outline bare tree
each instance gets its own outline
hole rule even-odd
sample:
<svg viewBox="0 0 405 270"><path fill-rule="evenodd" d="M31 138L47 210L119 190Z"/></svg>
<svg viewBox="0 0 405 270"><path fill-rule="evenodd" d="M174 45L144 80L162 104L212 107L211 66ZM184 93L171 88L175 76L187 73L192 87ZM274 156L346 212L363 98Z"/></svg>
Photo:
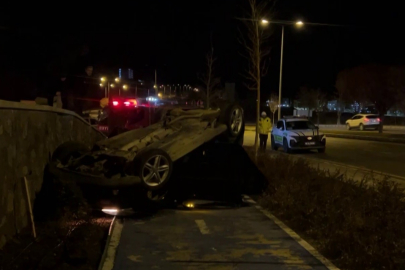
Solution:
<svg viewBox="0 0 405 270"><path fill-rule="evenodd" d="M347 88L347 81L348 79L347 74L347 70L343 71L338 74L335 86L336 90L336 98L337 102L336 106L337 110L337 125L341 124L341 115L344 110L345 105L345 101L346 101L348 97Z"/></svg>
<svg viewBox="0 0 405 270"><path fill-rule="evenodd" d="M277 95L273 94L271 94L269 102L269 106L270 110L273 114L272 121L274 127L274 116L277 111L279 108L279 97Z"/></svg>
<svg viewBox="0 0 405 270"><path fill-rule="evenodd" d="M321 110L322 112L324 111L327 104L327 96L325 92L322 92L319 88L315 90L313 90L314 92L313 96L315 97L316 105L315 109L317 113L317 124L319 127L320 121L320 114Z"/></svg>
<svg viewBox="0 0 405 270"><path fill-rule="evenodd" d="M316 92L312 89L308 87L304 86L302 87L300 87L300 89L298 93L298 99L300 106L307 109L308 111L308 118L310 115L311 111L316 109L317 105L316 94Z"/></svg>
<svg viewBox="0 0 405 270"><path fill-rule="evenodd" d="M205 87L205 91L201 91L205 93L206 101L206 107L209 108L210 106L210 95L214 95L215 88L220 82L220 78L214 76L214 64L217 60L214 56L214 48L212 42L212 34L211 37L210 50L206 55L206 65L207 69L206 73L199 76L199 79L204 83Z"/></svg>
<svg viewBox="0 0 405 270"><path fill-rule="evenodd" d="M257 155L259 145L258 144L258 137L260 113L260 97L261 77L268 72L267 71L266 59L270 52L270 48L266 44L267 39L270 37L271 32L264 28L262 23L264 18L269 18L269 13L270 9L268 4L272 1L248 0L249 6L248 18L240 19L245 23L246 33L240 35L239 41L246 50L243 56L248 60L249 64L246 72L245 77L250 83L247 85L249 90L253 90L257 92L256 124L255 149Z"/></svg>
<svg viewBox="0 0 405 270"><path fill-rule="evenodd" d="M314 109L317 113L317 123L319 126L319 115L320 111L323 111L327 103L327 95L318 88L319 89L314 89L306 87L301 87L299 92L298 95L298 99L300 103L300 107L301 106L307 109L308 109L308 116L310 116L310 112Z"/></svg>

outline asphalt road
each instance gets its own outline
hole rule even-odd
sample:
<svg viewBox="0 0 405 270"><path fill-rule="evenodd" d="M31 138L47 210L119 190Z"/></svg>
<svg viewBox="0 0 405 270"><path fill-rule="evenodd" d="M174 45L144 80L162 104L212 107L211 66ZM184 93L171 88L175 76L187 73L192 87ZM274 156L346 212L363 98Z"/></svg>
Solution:
<svg viewBox="0 0 405 270"><path fill-rule="evenodd" d="M370 141L350 139L331 138L327 138L326 154L319 154L316 152L303 153L293 154L306 158L312 158L335 162L343 163L349 165L361 167L394 175L405 177L404 163L405 159L405 144L390 143ZM254 131L246 131L244 145L254 145ZM268 149L270 149L270 138L268 144Z"/></svg>
<svg viewBox="0 0 405 270"><path fill-rule="evenodd" d="M161 269L170 270L174 269L203 270L260 270L264 269L285 270L311 269L326 270L328 269L274 222L251 204L246 207L227 209L162 210L149 219L125 219L115 259L114 270L147 269Z"/></svg>

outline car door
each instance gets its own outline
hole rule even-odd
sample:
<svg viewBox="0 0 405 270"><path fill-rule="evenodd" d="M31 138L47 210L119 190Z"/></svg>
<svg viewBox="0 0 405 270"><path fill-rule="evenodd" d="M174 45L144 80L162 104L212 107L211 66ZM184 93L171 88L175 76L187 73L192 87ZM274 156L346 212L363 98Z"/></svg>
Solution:
<svg viewBox="0 0 405 270"><path fill-rule="evenodd" d="M351 127L357 126L359 123L357 123L358 119L359 119L359 115L354 115L348 122Z"/></svg>
<svg viewBox="0 0 405 270"><path fill-rule="evenodd" d="M353 126L359 126L360 124L361 123L362 123L363 116L361 115L357 115L354 122Z"/></svg>
<svg viewBox="0 0 405 270"><path fill-rule="evenodd" d="M283 132L285 127L284 126L284 121L278 121L275 129L273 129L273 136L276 143L282 145L283 143Z"/></svg>

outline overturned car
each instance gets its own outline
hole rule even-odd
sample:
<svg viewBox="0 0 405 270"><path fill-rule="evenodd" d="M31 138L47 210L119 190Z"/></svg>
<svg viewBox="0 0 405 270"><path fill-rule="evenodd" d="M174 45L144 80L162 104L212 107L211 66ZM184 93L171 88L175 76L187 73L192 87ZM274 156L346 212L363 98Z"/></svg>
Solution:
<svg viewBox="0 0 405 270"><path fill-rule="evenodd" d="M170 108L163 110L161 121L157 123L142 129L132 130L98 142L90 149L77 142L68 142L59 146L53 154L51 163L49 167L51 174L62 180L73 181L80 185L89 185L102 187L115 190L131 187L139 187L147 191L156 191L163 190L171 178L174 162L184 157L204 144L215 141L230 143L242 144L244 132L244 116L242 107L238 105L231 105L224 109L210 110L197 109L185 110L178 108Z"/></svg>

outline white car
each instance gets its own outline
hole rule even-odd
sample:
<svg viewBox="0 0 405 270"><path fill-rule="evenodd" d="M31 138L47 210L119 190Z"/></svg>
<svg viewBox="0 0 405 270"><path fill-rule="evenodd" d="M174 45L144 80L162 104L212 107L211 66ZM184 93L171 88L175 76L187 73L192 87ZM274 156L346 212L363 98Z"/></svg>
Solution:
<svg viewBox="0 0 405 270"><path fill-rule="evenodd" d="M350 119L346 121L346 130L350 130L354 128L358 128L361 132L362 131L366 129L373 129L377 130L379 127L381 122L379 116L374 114L359 114L355 115Z"/></svg>
<svg viewBox="0 0 405 270"><path fill-rule="evenodd" d="M271 133L271 146L273 150L277 150L279 146L284 148L284 152L290 153L294 150L309 150L316 149L320 153L324 153L326 145L326 138L324 134L319 132L319 128L316 126L306 118L291 117L287 117L278 121L276 126L273 127Z"/></svg>

